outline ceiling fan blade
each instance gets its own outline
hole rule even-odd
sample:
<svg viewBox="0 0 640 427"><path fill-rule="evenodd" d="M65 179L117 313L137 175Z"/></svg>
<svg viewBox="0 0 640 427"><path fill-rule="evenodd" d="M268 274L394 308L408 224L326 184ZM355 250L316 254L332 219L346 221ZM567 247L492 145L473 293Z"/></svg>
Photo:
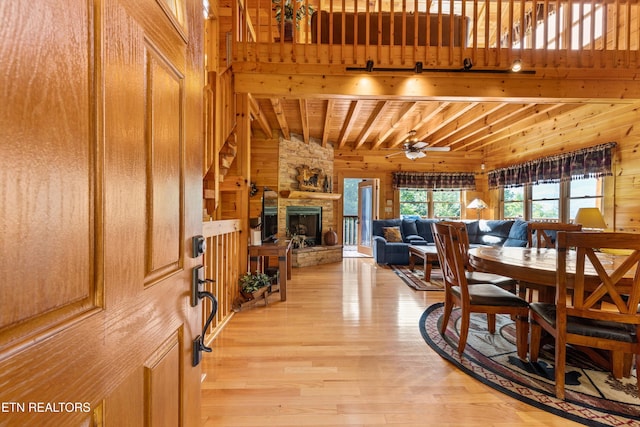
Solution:
<svg viewBox="0 0 640 427"><path fill-rule="evenodd" d="M419 149L426 148L428 145L428 143L421 141L414 143L411 147L411 149Z"/></svg>
<svg viewBox="0 0 640 427"><path fill-rule="evenodd" d="M426 148L422 148L421 151L434 151L447 152L451 150L451 148L449 147L424 147Z"/></svg>
<svg viewBox="0 0 640 427"><path fill-rule="evenodd" d="M394 153L384 156L386 157L384 158L388 158L399 154L403 154L405 152L403 151L399 151Z"/></svg>

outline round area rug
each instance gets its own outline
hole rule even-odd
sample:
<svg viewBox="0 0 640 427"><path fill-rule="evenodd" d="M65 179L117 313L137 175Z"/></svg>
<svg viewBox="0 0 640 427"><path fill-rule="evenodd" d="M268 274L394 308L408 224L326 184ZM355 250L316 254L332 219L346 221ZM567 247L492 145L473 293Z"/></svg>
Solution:
<svg viewBox="0 0 640 427"><path fill-rule="evenodd" d="M590 426L640 426L640 400L634 370L631 377L617 380L594 365L586 355L570 347L567 351L566 386L566 401L555 398L554 384L553 347L544 346L536 363L522 361L517 356L515 344L515 324L508 316L497 315L496 334L490 334L487 329L486 314L472 314L466 348L461 358L457 353L460 319L460 310L454 308L444 337L438 332L443 310L443 303L438 303L427 308L420 320L420 331L427 344L445 359L452 363L464 372L497 390L526 403L568 419Z"/></svg>

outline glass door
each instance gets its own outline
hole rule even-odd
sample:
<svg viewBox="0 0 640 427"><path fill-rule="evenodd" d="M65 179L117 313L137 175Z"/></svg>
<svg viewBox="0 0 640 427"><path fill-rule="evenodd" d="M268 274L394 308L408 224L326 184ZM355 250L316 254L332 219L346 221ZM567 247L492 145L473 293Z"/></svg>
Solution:
<svg viewBox="0 0 640 427"><path fill-rule="evenodd" d="M378 203L379 179L369 179L361 181L358 185L358 234L357 238L358 246L358 252L372 256L372 223L374 219L378 219Z"/></svg>

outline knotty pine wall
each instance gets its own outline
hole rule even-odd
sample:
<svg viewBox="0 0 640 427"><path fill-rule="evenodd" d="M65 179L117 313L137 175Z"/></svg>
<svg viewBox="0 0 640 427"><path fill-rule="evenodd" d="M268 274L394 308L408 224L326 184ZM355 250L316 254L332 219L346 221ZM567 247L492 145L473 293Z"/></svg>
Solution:
<svg viewBox="0 0 640 427"><path fill-rule="evenodd" d="M497 168L520 163L537 158L574 151L578 149L610 142L618 142L614 159L614 176L607 179L605 194L605 219L610 229L628 232L640 232L640 129L637 125L640 121L640 104L630 104L626 106L607 106L612 110L609 119L599 122L592 120L583 123L576 122L570 127L558 128L556 123L545 123L532 127L525 133L518 133L505 138L485 148L486 171ZM491 200L497 200L497 194L492 194Z"/></svg>

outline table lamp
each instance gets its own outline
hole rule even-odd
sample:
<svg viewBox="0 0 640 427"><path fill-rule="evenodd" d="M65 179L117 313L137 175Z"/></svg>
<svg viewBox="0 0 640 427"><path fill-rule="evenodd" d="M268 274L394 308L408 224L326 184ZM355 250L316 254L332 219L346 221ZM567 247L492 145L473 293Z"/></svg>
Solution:
<svg viewBox="0 0 640 427"><path fill-rule="evenodd" d="M591 207L587 208L580 208L577 213L574 220L574 224L580 224L583 226L583 230L598 230L602 231L607 227L603 217L599 209L600 208Z"/></svg>
<svg viewBox="0 0 640 427"><path fill-rule="evenodd" d="M481 215L481 211L486 208L488 208L488 206L482 199L476 198L466 206L468 210L469 209L476 209L477 211L478 220L480 220Z"/></svg>

